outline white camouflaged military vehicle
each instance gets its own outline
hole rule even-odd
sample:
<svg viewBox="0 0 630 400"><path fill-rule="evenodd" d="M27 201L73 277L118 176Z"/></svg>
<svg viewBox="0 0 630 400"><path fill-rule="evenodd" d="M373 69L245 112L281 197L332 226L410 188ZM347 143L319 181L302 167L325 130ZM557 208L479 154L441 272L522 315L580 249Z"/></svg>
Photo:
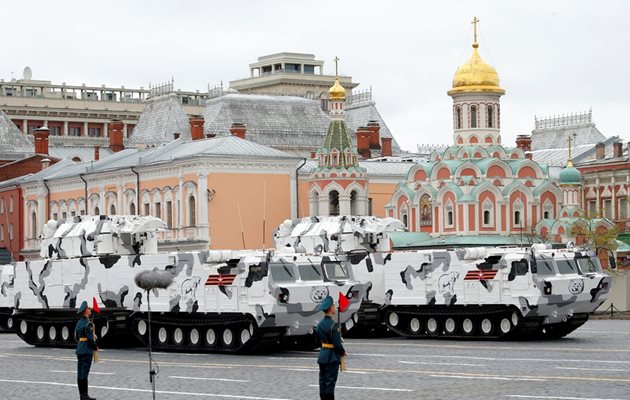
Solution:
<svg viewBox="0 0 630 400"><path fill-rule="evenodd" d="M276 247L285 251L345 254L353 266L355 277L368 286L358 317L348 322L364 329L372 329L382 321L395 333L408 337L474 338L492 339L505 338L521 339L560 338L576 329L588 320L589 314L599 307L608 297L612 281L610 277L603 273L598 259L593 252L564 249L552 249L540 244L525 248L482 247L415 250L392 250L389 236L391 232L404 230L404 226L396 219L369 217L321 217L285 222L276 233Z"/></svg>
<svg viewBox="0 0 630 400"><path fill-rule="evenodd" d="M152 336L155 348L191 351L240 352L252 350L285 337L298 338L309 335L322 315L318 305L328 295L337 298L340 292L350 299L350 305L340 318L345 322L358 311L365 287L354 280L349 262L332 256L314 256L256 251L212 251L157 253L157 231L163 227L162 221L153 217L119 216L80 216L62 223L51 221L46 225L42 241L42 260L15 263L14 276L4 278L13 280L12 296L14 309L13 319L18 335L29 344L41 346L73 346L74 340L73 329L77 319L76 308L83 300L97 299L102 314L93 314L96 331L101 346L117 346L134 337L144 343L148 342L147 307L147 292L137 287L134 278L141 271L170 271L175 281L166 289L154 289L149 292L152 315Z"/></svg>
<svg viewBox="0 0 630 400"><path fill-rule="evenodd" d="M13 310L13 287L14 267L13 263L7 263L9 264L0 265L0 333L7 332L14 332L14 321L12 316Z"/></svg>

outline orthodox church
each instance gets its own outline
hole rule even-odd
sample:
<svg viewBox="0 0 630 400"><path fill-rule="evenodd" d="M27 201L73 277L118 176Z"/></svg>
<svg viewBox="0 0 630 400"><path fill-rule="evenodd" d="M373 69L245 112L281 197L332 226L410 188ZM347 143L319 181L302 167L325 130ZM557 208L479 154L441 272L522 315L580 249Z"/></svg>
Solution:
<svg viewBox="0 0 630 400"><path fill-rule="evenodd" d="M519 136L515 147L503 146L501 139L501 115L500 98L505 94L496 69L482 59L477 38L478 19L474 18L474 38L471 58L457 69L452 82L452 88L446 93L453 99L453 145L433 152L428 161L415 163L410 169L405 180L399 183L385 208L386 215L401 220L411 232L422 232L418 237L418 242L425 242L433 236L459 244L461 236L471 238L471 244L481 237L490 237L488 244L508 244L511 237L521 241L524 235L544 237L556 242L575 240L573 225L579 222L582 211L582 175L573 167L570 153L568 163L557 178L550 176L548 165L531 160L531 136ZM319 165L311 174L309 195L312 215L365 215L370 179L357 154L352 147L344 119L344 91L337 79L330 91L330 113L332 119L324 145L318 152Z"/></svg>

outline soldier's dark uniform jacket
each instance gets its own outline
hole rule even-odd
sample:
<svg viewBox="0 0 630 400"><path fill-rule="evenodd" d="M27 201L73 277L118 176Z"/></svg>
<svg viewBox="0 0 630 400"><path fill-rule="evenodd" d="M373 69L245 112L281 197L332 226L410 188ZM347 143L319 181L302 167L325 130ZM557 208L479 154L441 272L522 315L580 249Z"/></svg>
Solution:
<svg viewBox="0 0 630 400"><path fill-rule="evenodd" d="M338 324L333 321L331 317L325 316L318 324L316 328L316 335L322 346L318 358L318 363L320 367L320 399L334 399L334 390L338 375L341 358L345 353L342 343Z"/></svg>
<svg viewBox="0 0 630 400"><path fill-rule="evenodd" d="M75 353L78 359L78 380L87 379L90 369L94 350L97 349L97 345L94 339L93 328L92 324L86 317L82 317L78 322L75 329L75 337L77 341L77 347Z"/></svg>

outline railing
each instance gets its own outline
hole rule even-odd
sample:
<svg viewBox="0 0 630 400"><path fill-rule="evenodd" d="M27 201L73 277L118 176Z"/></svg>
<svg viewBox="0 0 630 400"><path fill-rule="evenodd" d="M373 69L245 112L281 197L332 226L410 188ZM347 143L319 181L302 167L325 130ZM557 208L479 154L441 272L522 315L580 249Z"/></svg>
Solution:
<svg viewBox="0 0 630 400"><path fill-rule="evenodd" d="M549 117L545 118L539 118L535 116L535 129L554 128L575 125L588 124L592 122L592 110L587 111L589 112L578 113L566 115Z"/></svg>

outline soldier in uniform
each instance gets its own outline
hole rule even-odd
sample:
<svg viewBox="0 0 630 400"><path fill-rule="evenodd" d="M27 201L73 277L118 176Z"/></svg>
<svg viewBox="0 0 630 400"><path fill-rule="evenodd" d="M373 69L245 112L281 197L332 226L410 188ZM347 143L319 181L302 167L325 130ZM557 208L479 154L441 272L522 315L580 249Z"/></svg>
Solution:
<svg viewBox="0 0 630 400"><path fill-rule="evenodd" d="M336 309L332 297L327 296L320 305L320 310L325 312L325 317L317 324L316 331L317 338L321 343L321 349L318 357L320 398L322 400L334 400L334 391L339 371L341 359L345 352L341 341L340 328L338 324L334 322L332 318L336 314Z"/></svg>
<svg viewBox="0 0 630 400"><path fill-rule="evenodd" d="M88 305L87 301L83 301L77 313L81 314L81 318L78 322L75 329L75 337L77 341L76 355L78 360L77 373L78 371L77 382L81 400L96 400L88 395L88 377L92 361L94 350L99 350L95 340L93 324L89 318L91 314L92 310Z"/></svg>

